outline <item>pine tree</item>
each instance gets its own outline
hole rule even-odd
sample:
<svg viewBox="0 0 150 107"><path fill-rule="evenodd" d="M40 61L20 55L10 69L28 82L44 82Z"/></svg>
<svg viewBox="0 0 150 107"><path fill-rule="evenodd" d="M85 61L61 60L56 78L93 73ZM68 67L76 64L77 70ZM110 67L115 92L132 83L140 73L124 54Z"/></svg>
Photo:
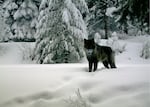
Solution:
<svg viewBox="0 0 150 107"><path fill-rule="evenodd" d="M149 0L119 0L119 3L118 10L114 12L114 14L118 14L119 16L117 20L117 21L121 23L121 25L125 26L126 29L127 23L131 23L133 25L137 27L142 31L143 30L147 30L145 31L149 32L149 12L150 14L149 5Z"/></svg>
<svg viewBox="0 0 150 107"><path fill-rule="evenodd" d="M83 17L84 20L89 13L88 7L86 2L84 1L86 0L72 0L72 1L75 5L77 8L81 13Z"/></svg>
<svg viewBox="0 0 150 107"><path fill-rule="evenodd" d="M105 37L102 38L108 39L108 34L109 24L107 23L110 23L109 18L106 14L107 8L108 8L115 5L115 1L113 0L93 0L95 1L91 0L87 0L88 4L89 9L90 7L90 12L91 14L89 19L88 20L88 26L89 30L93 29L91 30L100 29L104 29L105 31Z"/></svg>
<svg viewBox="0 0 150 107"><path fill-rule="evenodd" d="M82 42L83 38L87 35L86 31L86 27L82 17L81 12L77 9L84 9L80 7L80 5L85 6L85 4L84 0L80 0L84 4L81 4L77 6L77 3L72 2L72 0L53 0L47 1L49 0L44 0L41 2L40 9L40 14L38 18L38 29L36 35L38 36L37 39L35 51L33 58L38 63L42 63L40 64L47 63L63 63L76 62L80 60L83 56L83 51ZM86 9L84 10L89 10L87 9Z"/></svg>
<svg viewBox="0 0 150 107"><path fill-rule="evenodd" d="M5 22L8 26L9 34L10 32L11 37L8 38L20 40L31 39L33 38L34 40L34 36L36 31L36 24L38 13L38 9L39 3L36 3L39 1L31 0L6 0L3 5L3 8L5 12L4 16L5 18Z"/></svg>

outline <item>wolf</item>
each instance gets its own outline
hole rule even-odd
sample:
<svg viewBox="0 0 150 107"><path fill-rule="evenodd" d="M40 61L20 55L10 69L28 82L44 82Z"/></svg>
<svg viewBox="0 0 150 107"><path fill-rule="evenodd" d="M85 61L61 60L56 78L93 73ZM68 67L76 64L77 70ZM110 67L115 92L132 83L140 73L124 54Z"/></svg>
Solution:
<svg viewBox="0 0 150 107"><path fill-rule="evenodd" d="M89 72L93 71L92 70L93 64L94 66L94 71L96 71L98 66L98 62L101 61L103 63L104 67L109 68L107 69L112 68L116 68L114 54L116 53L110 48L112 47L105 46L101 46L95 43L94 40L95 39L88 39L90 40L84 39L84 47L87 59L88 59L89 65Z"/></svg>

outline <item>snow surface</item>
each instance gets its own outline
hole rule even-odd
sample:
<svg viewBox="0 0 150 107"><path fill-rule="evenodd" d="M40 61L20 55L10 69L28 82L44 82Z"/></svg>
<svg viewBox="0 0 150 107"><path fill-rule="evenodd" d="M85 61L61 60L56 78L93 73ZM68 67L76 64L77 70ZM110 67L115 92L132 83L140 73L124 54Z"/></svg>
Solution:
<svg viewBox="0 0 150 107"><path fill-rule="evenodd" d="M123 53L116 55L116 61L117 69L105 69L100 62L97 72L88 73L88 65L86 60L82 63L68 64L62 64L40 65L33 64L27 65L16 65L22 62L20 50L20 46L27 45L23 43L20 44L18 43L0 43L0 103L0 107L145 107L149 107L150 103L150 59L146 60L140 57L140 53L143 41L145 41L147 37L138 37L134 38L131 38L127 40L122 40L118 42L122 43L126 43L126 49ZM88 104L88 106L85 106L81 104L78 104L80 106L76 106L79 101L77 101L81 99L76 93L79 90L84 102ZM32 48L35 45L31 44Z"/></svg>
<svg viewBox="0 0 150 107"><path fill-rule="evenodd" d="M109 106L118 107L149 107L149 72L150 66L146 65L118 65L118 69L106 70L108 69L100 69L96 72L92 73L84 72L88 70L87 69L86 64L62 64L58 65L34 65L6 66L0 67L1 72L0 73L0 97L1 107L59 107L66 107L67 103L64 101L75 95L75 93L79 88L82 95L91 106L92 107L111 107Z"/></svg>

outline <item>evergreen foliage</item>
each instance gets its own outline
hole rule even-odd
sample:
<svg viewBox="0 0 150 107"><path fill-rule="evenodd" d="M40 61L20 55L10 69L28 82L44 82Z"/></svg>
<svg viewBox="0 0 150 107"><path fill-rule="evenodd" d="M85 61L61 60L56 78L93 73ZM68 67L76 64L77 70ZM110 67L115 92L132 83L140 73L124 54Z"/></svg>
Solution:
<svg viewBox="0 0 150 107"><path fill-rule="evenodd" d="M38 13L38 9L39 3L41 1L33 0L5 0L3 4L3 8L5 12L4 16L5 18L5 23L8 25L7 30L8 33L7 34L9 35L9 39L15 39L13 38L17 39L16 38L24 40L22 39L25 39L23 38L34 39L34 37L36 30L36 26Z"/></svg>
<svg viewBox="0 0 150 107"><path fill-rule="evenodd" d="M78 61L82 58L84 53L83 48L82 40L87 36L85 23L84 22L81 13L77 8L77 6L71 1L73 0L54 0L46 1L48 0L43 0L40 6L40 14L38 18L38 29L36 35L38 36L37 39L35 51L33 59L38 63L42 63L40 64L47 63L63 63L76 62ZM86 6L84 0L79 0L77 1L82 1L83 4L79 4L82 6ZM89 10L85 7L86 9L84 10Z"/></svg>
<svg viewBox="0 0 150 107"><path fill-rule="evenodd" d="M114 23L112 19L114 18L112 18L107 16L106 13L108 8L113 6L115 5L115 1L113 0L93 0L95 1L91 0L87 0L88 5L90 12L90 16L88 20L88 28L89 30L93 30L97 32L98 29L102 29L105 30L105 37L101 37L107 39L109 35L108 32L108 31L112 25ZM113 30L113 29L114 28L110 29Z"/></svg>
<svg viewBox="0 0 150 107"><path fill-rule="evenodd" d="M128 23L130 23L135 26L139 28L141 31L144 30L147 32L149 32L149 11L150 13L149 6L149 0L120 0L118 8L118 10L114 12L114 13L119 15L118 19L116 20L122 24L120 25L126 25L126 27Z"/></svg>

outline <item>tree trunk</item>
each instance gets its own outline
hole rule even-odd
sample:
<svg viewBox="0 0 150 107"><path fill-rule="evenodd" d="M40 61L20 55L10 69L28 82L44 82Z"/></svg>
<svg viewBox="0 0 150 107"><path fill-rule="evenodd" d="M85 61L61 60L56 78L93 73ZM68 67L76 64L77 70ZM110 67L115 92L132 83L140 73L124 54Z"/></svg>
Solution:
<svg viewBox="0 0 150 107"><path fill-rule="evenodd" d="M116 1L116 5L118 8L119 4L119 1L117 0Z"/></svg>
<svg viewBox="0 0 150 107"><path fill-rule="evenodd" d="M124 33L128 34L128 27L126 26L128 26L126 22L124 25L124 30L123 28L124 32Z"/></svg>
<svg viewBox="0 0 150 107"><path fill-rule="evenodd" d="M108 20L108 16L104 15L104 19L105 27L104 25L105 33L105 39L108 39L108 22L107 24Z"/></svg>
<svg viewBox="0 0 150 107"><path fill-rule="evenodd" d="M104 23L105 35L105 39L108 39L108 16L106 14L108 5L108 1L106 0L106 2L104 12Z"/></svg>

